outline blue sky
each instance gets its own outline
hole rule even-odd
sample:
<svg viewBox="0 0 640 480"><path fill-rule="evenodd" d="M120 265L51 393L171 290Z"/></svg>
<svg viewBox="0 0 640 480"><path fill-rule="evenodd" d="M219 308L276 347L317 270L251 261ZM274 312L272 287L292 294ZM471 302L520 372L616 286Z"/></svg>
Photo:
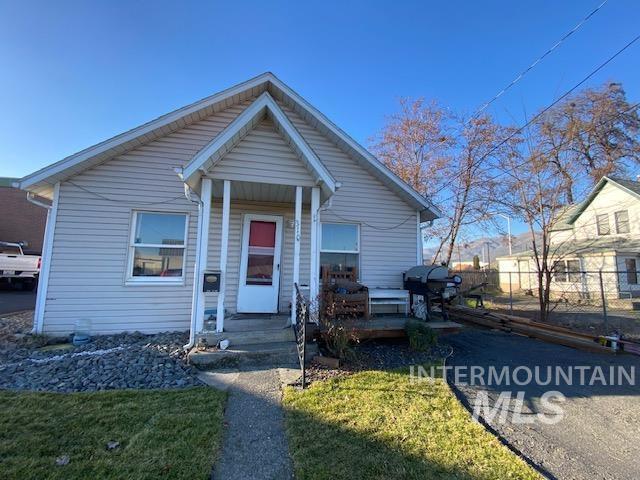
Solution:
<svg viewBox="0 0 640 480"><path fill-rule="evenodd" d="M393 113L399 96L421 96L435 99L456 110L472 112L592 10L601 0L559 1L335 2L99 1L0 1L0 176L20 176L174 109L270 69L363 144L383 126L385 115ZM523 116L548 104L639 33L640 3L636 0L610 0L600 12L489 110L503 121L522 122ZM623 83L631 100L640 102L640 45L636 44L591 81L592 86L612 79Z"/></svg>

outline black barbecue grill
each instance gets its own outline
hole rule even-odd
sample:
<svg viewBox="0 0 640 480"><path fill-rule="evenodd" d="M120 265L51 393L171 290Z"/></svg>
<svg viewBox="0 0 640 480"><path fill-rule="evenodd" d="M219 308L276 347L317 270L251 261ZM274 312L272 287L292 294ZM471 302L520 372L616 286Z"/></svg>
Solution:
<svg viewBox="0 0 640 480"><path fill-rule="evenodd" d="M403 288L409 291L410 297L410 303L415 316L419 316L415 310L414 297L415 295L422 297L426 311L425 314L427 322L430 318L433 304L440 304L441 312L443 319L448 320L445 308L445 302L449 301L458 295L460 285L462 281L461 277L457 275L450 276L448 268L444 266L430 265L419 265L411 268L403 274Z"/></svg>

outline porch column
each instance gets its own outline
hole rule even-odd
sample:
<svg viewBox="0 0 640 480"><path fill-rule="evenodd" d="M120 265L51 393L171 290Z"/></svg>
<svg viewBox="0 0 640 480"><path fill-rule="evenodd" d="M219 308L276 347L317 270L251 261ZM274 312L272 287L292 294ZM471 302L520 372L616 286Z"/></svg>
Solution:
<svg viewBox="0 0 640 480"><path fill-rule="evenodd" d="M292 294L291 323L292 325L296 323L296 319L297 299L295 285L299 285L300 257L301 225L302 203L302 187L297 185L295 195L295 209L294 232L294 246L293 269L293 290Z"/></svg>
<svg viewBox="0 0 640 480"><path fill-rule="evenodd" d="M320 206L320 187L313 187L311 193L311 225L310 246L311 250L310 267L310 301L313 309L317 307L319 292L319 262L320 214L319 210Z"/></svg>
<svg viewBox="0 0 640 480"><path fill-rule="evenodd" d="M220 260L220 287L218 295L216 326L216 332L223 332L224 326L224 305L226 286L226 272L227 262L228 242L229 230L230 208L230 180L224 180L223 187L223 201L222 218L221 237Z"/></svg>
<svg viewBox="0 0 640 480"><path fill-rule="evenodd" d="M417 265L423 265L424 263L423 252L423 248L422 231L420 219L420 211L418 210L416 211L417 221Z"/></svg>
<svg viewBox="0 0 640 480"><path fill-rule="evenodd" d="M199 213L200 219L197 240L196 265L194 274L195 278L194 285L195 290L194 295L196 299L196 304L195 313L196 317L195 322L195 334L202 332L203 328L205 305L205 296L203 292L204 273L207 266L208 246L212 193L212 179L202 178L200 197L202 202Z"/></svg>

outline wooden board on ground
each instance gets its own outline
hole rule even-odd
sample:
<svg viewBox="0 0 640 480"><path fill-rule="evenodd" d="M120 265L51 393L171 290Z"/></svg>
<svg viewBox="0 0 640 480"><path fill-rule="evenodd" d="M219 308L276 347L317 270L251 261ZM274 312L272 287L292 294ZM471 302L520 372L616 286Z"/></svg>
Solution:
<svg viewBox="0 0 640 480"><path fill-rule="evenodd" d="M493 313L486 310L477 309L461 306L451 306L448 313L450 317L460 321L509 332L517 333L552 343L597 353L615 353L612 349L599 344L599 338L583 333L574 331L564 327L546 324L521 317Z"/></svg>

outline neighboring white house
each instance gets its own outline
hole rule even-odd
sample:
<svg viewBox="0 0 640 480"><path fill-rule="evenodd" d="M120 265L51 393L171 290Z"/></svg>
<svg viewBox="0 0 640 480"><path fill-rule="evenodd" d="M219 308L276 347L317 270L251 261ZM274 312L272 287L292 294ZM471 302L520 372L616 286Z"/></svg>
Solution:
<svg viewBox="0 0 640 480"><path fill-rule="evenodd" d="M226 331L225 312L289 313L294 297L294 283L301 284L313 299L319 292L320 264L338 268L357 268L360 281L371 288L402 288L402 272L422 261L421 224L440 216L436 207L402 181L326 117L271 73L266 73L82 151L21 179L16 185L30 194L51 199L35 317L35 331L62 335L73 331L77 321L87 321L93 334L133 331L152 332L190 329L192 337L204 330L205 311L217 310L216 332ZM203 293L205 287L220 291Z"/></svg>
<svg viewBox="0 0 640 480"><path fill-rule="evenodd" d="M634 298L640 296L640 288L638 270L640 266L640 182L616 178L603 177L583 202L569 206L559 218L551 233L550 242L552 254L555 259L551 292L557 296L590 299L599 298L601 280L605 295L612 299ZM531 251L497 258L502 290L508 290L510 282L512 290L535 290L537 286L536 268Z"/></svg>

